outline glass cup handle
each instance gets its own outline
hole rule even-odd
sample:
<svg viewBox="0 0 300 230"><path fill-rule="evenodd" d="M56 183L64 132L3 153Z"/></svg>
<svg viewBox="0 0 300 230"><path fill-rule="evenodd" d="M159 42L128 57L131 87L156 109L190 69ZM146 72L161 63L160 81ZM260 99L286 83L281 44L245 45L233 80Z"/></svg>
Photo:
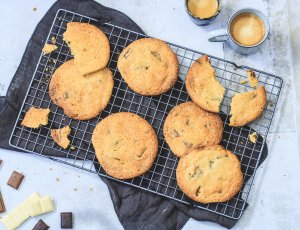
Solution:
<svg viewBox="0 0 300 230"><path fill-rule="evenodd" d="M228 39L228 37L226 29L216 29L218 30L214 30L210 32L208 38L209 36L208 41L213 42L226 42Z"/></svg>

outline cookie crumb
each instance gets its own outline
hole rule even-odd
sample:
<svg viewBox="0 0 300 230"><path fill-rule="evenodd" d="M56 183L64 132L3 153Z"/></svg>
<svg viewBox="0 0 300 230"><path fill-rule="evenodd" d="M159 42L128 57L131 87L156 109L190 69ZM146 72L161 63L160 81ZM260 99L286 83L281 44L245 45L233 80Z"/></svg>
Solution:
<svg viewBox="0 0 300 230"><path fill-rule="evenodd" d="M56 181L59 182L60 180L60 178L58 177L56 177Z"/></svg>
<svg viewBox="0 0 300 230"><path fill-rule="evenodd" d="M240 84L246 84L247 82L248 81L244 79L240 81Z"/></svg>
<svg viewBox="0 0 300 230"><path fill-rule="evenodd" d="M68 138L69 134L70 136L71 128L69 126L65 126L65 127L58 129L51 129L51 136L56 143L60 146L65 149L69 146L70 142L70 140Z"/></svg>
<svg viewBox="0 0 300 230"><path fill-rule="evenodd" d="M34 6L32 10L35 12L37 11L37 8L35 7Z"/></svg>
<svg viewBox="0 0 300 230"><path fill-rule="evenodd" d="M256 77L255 72L251 71L252 70L247 70L248 81L249 81L251 87L256 88L258 85L258 79Z"/></svg>
<svg viewBox="0 0 300 230"><path fill-rule="evenodd" d="M254 144L256 143L257 139L257 134L258 133L254 132L253 133L248 136L250 137L248 137L250 142Z"/></svg>
<svg viewBox="0 0 300 230"><path fill-rule="evenodd" d="M71 150L75 150L77 148L75 146L71 145L70 148Z"/></svg>
<svg viewBox="0 0 300 230"><path fill-rule="evenodd" d="M53 35L51 38L51 42L54 46L56 42L56 39Z"/></svg>
<svg viewBox="0 0 300 230"><path fill-rule="evenodd" d="M92 191L93 191L93 188L90 187L89 190Z"/></svg>

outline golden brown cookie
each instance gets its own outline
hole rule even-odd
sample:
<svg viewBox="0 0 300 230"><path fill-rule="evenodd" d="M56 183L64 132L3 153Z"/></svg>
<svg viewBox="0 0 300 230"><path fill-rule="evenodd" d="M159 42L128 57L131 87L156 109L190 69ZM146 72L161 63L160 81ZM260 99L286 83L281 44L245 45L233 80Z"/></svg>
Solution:
<svg viewBox="0 0 300 230"><path fill-rule="evenodd" d="M50 112L50 109L46 109L31 107L26 113L24 118L21 123L22 126L25 126L29 128L33 128L36 129L43 125L44 126L48 124L48 116Z"/></svg>
<svg viewBox="0 0 300 230"><path fill-rule="evenodd" d="M178 105L174 107L166 118L164 125L163 131L165 139L169 146L171 150L176 156L180 157L187 153L190 149L196 146L207 146L219 144L221 140L223 131L223 124L219 116L216 114L208 112L202 109L192 102L187 102Z"/></svg>
<svg viewBox="0 0 300 230"><path fill-rule="evenodd" d="M121 112L110 115L97 124L92 136L92 141L98 161L109 176L120 179L129 179L143 174L150 169L153 164L157 154L158 148L158 140L155 131L149 123L141 117L135 114L127 112Z"/></svg>
<svg viewBox="0 0 300 230"><path fill-rule="evenodd" d="M256 89L256 90L243 93L239 93L235 94L232 98L231 105L231 109L230 114L232 115L230 118L230 126L242 126L253 121L259 117L262 113L266 104L266 92L264 86L262 86Z"/></svg>
<svg viewBox="0 0 300 230"><path fill-rule="evenodd" d="M117 65L120 72L125 81L132 90L142 95L148 96L155 95L159 95L164 93L171 89L175 83L178 77L178 60L176 55L166 43L158 39L152 38L143 38L133 42L123 50L119 57Z"/></svg>
<svg viewBox="0 0 300 230"><path fill-rule="evenodd" d="M56 143L60 146L65 149L69 146L70 142L70 139L69 141L68 137L71 131L71 128L68 126L66 126L60 129L51 129L51 136Z"/></svg>
<svg viewBox="0 0 300 230"><path fill-rule="evenodd" d="M108 63L110 54L110 47L108 39L104 33L100 29L93 25L87 23L73 22L69 22L67 25L67 29L63 35L63 39L69 46L73 55L74 55L75 64L79 66L78 70L79 70L81 74L85 75L105 68Z"/></svg>
<svg viewBox="0 0 300 230"><path fill-rule="evenodd" d="M78 72L78 68L74 64L73 60L69 60L60 66L53 75L49 87L49 92L51 100L60 107L64 109L64 113L69 117L79 120L86 120L97 116L107 105L111 96L114 82L113 81L113 76L110 70L106 68L91 74L83 76Z"/></svg>
<svg viewBox="0 0 300 230"><path fill-rule="evenodd" d="M243 182L243 175L241 169L241 165L235 154L219 145L209 147L192 149L188 154L180 158L176 172L176 177L177 183L182 192L195 201L203 203L222 202L228 201L238 193L242 186Z"/></svg>
<svg viewBox="0 0 300 230"><path fill-rule="evenodd" d="M210 63L206 54L193 63L187 74L185 82L187 91L192 100L199 106L203 109L212 112L218 113L220 110L220 106L223 100L225 89L215 77L215 72Z"/></svg>

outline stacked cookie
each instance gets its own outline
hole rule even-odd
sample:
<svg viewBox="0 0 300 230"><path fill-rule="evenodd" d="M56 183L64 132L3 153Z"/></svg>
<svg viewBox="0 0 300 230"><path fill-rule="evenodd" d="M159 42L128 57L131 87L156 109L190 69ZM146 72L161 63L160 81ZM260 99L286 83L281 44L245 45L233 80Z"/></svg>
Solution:
<svg viewBox="0 0 300 230"><path fill-rule="evenodd" d="M50 97L53 102L63 109L65 114L73 119L82 120L87 120L97 116L107 105L111 96L114 83L112 72L106 66L109 60L110 48L108 39L104 33L94 25L76 22L71 22L67 24L67 29L63 36L64 41L68 44L74 57L75 58L62 64L54 73L50 82L49 91Z"/></svg>

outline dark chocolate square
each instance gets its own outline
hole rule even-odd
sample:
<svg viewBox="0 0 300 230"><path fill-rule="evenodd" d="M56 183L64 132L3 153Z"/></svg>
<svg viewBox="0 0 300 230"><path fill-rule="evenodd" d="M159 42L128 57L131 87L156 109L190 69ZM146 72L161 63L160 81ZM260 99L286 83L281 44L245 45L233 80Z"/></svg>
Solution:
<svg viewBox="0 0 300 230"><path fill-rule="evenodd" d="M65 212L61 213L61 228L64 229L72 229L73 225L72 214L72 212Z"/></svg>
<svg viewBox="0 0 300 230"><path fill-rule="evenodd" d="M16 171L14 171L11 176L7 183L10 186L16 189L18 189L24 178L24 175Z"/></svg>
<svg viewBox="0 0 300 230"><path fill-rule="evenodd" d="M49 227L44 221L40 219L37 224L36 224L32 230L48 230L49 228Z"/></svg>
<svg viewBox="0 0 300 230"><path fill-rule="evenodd" d="M3 199L1 192L0 194L0 213L7 211L6 210Z"/></svg>

